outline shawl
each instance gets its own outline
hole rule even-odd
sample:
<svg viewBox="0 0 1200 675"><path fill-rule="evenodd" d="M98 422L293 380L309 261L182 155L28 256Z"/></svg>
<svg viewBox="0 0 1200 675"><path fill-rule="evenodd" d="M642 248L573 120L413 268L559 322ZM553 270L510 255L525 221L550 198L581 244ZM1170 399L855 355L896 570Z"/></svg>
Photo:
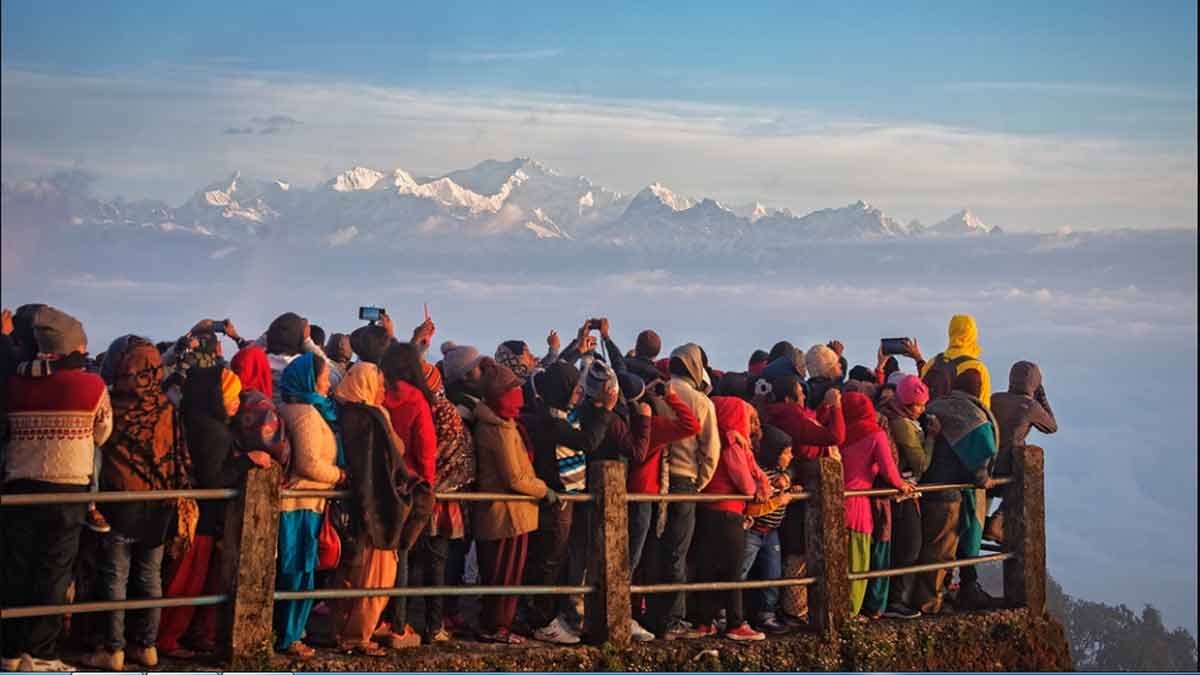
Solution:
<svg viewBox="0 0 1200 675"><path fill-rule="evenodd" d="M250 345L237 352L231 362L231 368L239 376L243 389L259 391L268 398L272 398L272 375L265 351L257 345Z"/></svg>
<svg viewBox="0 0 1200 675"><path fill-rule="evenodd" d="M302 403L312 405L332 429L337 443L337 466L345 468L344 451L337 421L337 410L334 402L327 397L316 393L316 378L314 366L314 357L312 353L304 353L293 360L283 371L280 378L281 398L284 403Z"/></svg>
<svg viewBox="0 0 1200 675"><path fill-rule="evenodd" d="M969 471L975 471L995 455L998 447L998 425L992 413L979 399L961 391L954 391L950 395L930 401L926 410L938 418L942 426L942 435ZM990 430L985 427L990 424Z"/></svg>
<svg viewBox="0 0 1200 675"><path fill-rule="evenodd" d="M58 358L51 358L52 355L45 355L39 354L37 358L18 364L16 373L22 376L37 378L48 376L55 372L76 369L83 369L87 367L87 358L84 354L77 352Z"/></svg>
<svg viewBox="0 0 1200 675"><path fill-rule="evenodd" d="M857 392L848 392L843 397L842 405L846 429L845 440L843 447L849 446L862 439L872 434L882 432L876 420L876 412L870 399L864 394Z"/></svg>
<svg viewBox="0 0 1200 675"><path fill-rule="evenodd" d="M342 404L359 403L375 408L387 415L387 411L382 405L385 395L386 385L382 372L377 365L367 362L361 362L352 367L333 392L333 399ZM388 427L392 441L400 455L405 455L405 443L396 435L390 423Z"/></svg>

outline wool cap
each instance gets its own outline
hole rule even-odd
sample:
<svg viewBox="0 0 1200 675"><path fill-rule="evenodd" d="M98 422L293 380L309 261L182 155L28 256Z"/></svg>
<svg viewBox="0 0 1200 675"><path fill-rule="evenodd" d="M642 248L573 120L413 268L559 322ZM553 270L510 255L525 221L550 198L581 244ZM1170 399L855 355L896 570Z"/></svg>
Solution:
<svg viewBox="0 0 1200 675"><path fill-rule="evenodd" d="M826 345L818 344L811 347L804 356L809 378L824 377L831 377L839 362L837 354Z"/></svg>
<svg viewBox="0 0 1200 675"><path fill-rule="evenodd" d="M609 387L617 386L616 375L608 365L601 361L595 359L589 367L584 377L584 393L586 398L593 399L597 398Z"/></svg>
<svg viewBox="0 0 1200 675"><path fill-rule="evenodd" d="M269 326L267 332L267 353L288 355L297 354L303 351L304 333L305 320L297 314L288 311L274 319Z"/></svg>
<svg viewBox="0 0 1200 675"><path fill-rule="evenodd" d="M37 309L32 318L33 333L39 352L63 355L73 352L87 344L87 338L81 323L74 317L56 308L47 306Z"/></svg>
<svg viewBox="0 0 1200 675"><path fill-rule="evenodd" d="M490 401L498 400L509 389L518 388L522 385L518 377L507 367L489 360L481 375L481 392L485 400Z"/></svg>
<svg viewBox="0 0 1200 675"><path fill-rule="evenodd" d="M905 375L896 386L897 394L897 399L901 405L920 405L928 402L930 396L928 387L915 375Z"/></svg>
<svg viewBox="0 0 1200 675"><path fill-rule="evenodd" d="M848 379L874 383L876 382L875 373L867 367L862 365L855 365L850 371L848 375Z"/></svg>
<svg viewBox="0 0 1200 675"><path fill-rule="evenodd" d="M483 357L475 347L468 345L459 346L450 340L441 345L440 350L443 355L443 376L446 384L453 384L463 379L465 375L479 365Z"/></svg>
<svg viewBox="0 0 1200 675"><path fill-rule="evenodd" d="M625 372L618 375L618 381L622 395L629 402L636 402L642 397L645 391L645 384L642 378L632 373Z"/></svg>
<svg viewBox="0 0 1200 675"><path fill-rule="evenodd" d="M636 354L653 360L661 351L661 338L654 330L644 330L637 336L636 345Z"/></svg>

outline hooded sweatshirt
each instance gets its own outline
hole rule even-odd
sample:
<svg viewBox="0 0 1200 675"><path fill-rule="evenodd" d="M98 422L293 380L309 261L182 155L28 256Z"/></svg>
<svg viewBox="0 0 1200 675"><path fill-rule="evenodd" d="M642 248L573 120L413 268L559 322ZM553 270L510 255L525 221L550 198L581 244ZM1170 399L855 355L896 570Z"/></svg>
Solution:
<svg viewBox="0 0 1200 675"><path fill-rule="evenodd" d="M753 456L749 439L751 406L747 402L735 397L714 397L713 401L720 434L720 456L716 470L701 492L708 494L740 495L751 496L760 491L769 494L770 490L767 476L757 464ZM747 502L740 500L701 503L701 508L745 514Z"/></svg>
<svg viewBox="0 0 1200 675"><path fill-rule="evenodd" d="M981 400L985 407L990 407L990 376L986 367L979 359L981 349L978 343L978 330L974 318L969 315L954 315L951 320L948 329L948 346L946 350L925 364L920 373L923 378L935 364L944 361L951 361L965 356L955 367L955 376L969 369L979 370L982 382Z"/></svg>
<svg viewBox="0 0 1200 675"><path fill-rule="evenodd" d="M714 405L705 393L711 386L704 368L699 346L690 343L677 348L672 354L672 358L678 358L688 372L687 376L672 375L672 387L682 400L692 411L700 425L700 431L697 435L670 443L667 450L670 476L695 479L697 490L703 490L714 474L720 457L721 444Z"/></svg>
<svg viewBox="0 0 1200 675"><path fill-rule="evenodd" d="M436 484L437 439L432 417L432 410L420 390L406 382L398 381L388 387L382 405L387 411L393 430L404 445L404 458L407 468L431 485Z"/></svg>
<svg viewBox="0 0 1200 675"><path fill-rule="evenodd" d="M1027 436L1031 428L1036 428L1043 433L1050 434L1057 432L1057 423L1041 385L1042 378L1039 367L1032 362L1021 361L1014 364L1010 372L1008 391L994 394L992 398L992 410L999 426L999 445L995 473L1002 475L1011 474L1012 448L1025 445Z"/></svg>

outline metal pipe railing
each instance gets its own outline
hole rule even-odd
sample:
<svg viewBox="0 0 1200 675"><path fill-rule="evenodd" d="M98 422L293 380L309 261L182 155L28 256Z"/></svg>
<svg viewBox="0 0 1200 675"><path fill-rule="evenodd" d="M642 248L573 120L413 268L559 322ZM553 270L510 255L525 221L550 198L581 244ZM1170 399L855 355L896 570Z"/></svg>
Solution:
<svg viewBox="0 0 1200 675"><path fill-rule="evenodd" d="M435 493L435 498L440 501L465 501L469 502L486 501L505 501L538 502L542 499L533 496L509 493L479 492L454 492L452 493ZM285 489L280 492L281 498L314 498L345 499L354 497L349 490L307 490ZM559 499L567 502L591 502L594 498L589 494L561 493Z"/></svg>
<svg viewBox="0 0 1200 675"><path fill-rule="evenodd" d="M848 575L849 580L856 581L877 578L900 576L913 573L921 573L977 565L992 562L997 562L1015 558L1015 553L998 553L990 555L959 559L941 563L929 563L900 568L854 573Z"/></svg>
<svg viewBox="0 0 1200 675"><path fill-rule="evenodd" d="M785 578L766 580L758 580L723 582L695 582L637 585L630 585L630 594L649 594L685 591L714 591L769 588L776 587L795 587L813 585L819 580L815 577L803 577L799 578Z"/></svg>
<svg viewBox="0 0 1200 675"><path fill-rule="evenodd" d="M274 600L291 600L314 599L320 600L387 596L392 597L447 596L569 595L590 594L598 589L594 586L458 586L351 589L326 589L307 591L274 591Z"/></svg>
<svg viewBox="0 0 1200 675"><path fill-rule="evenodd" d="M169 500L179 498L191 498L199 500L226 500L236 498L240 492L235 489L197 489L191 490L120 491L16 494L0 495L0 506L23 506L57 504L103 503L115 503Z"/></svg>
<svg viewBox="0 0 1200 675"><path fill-rule="evenodd" d="M229 599L226 595L200 596L144 599L116 601L103 601L69 604L4 608L0 608L0 618L5 620L57 615L103 612L118 610L131 610L187 606L205 606L222 604Z"/></svg>
<svg viewBox="0 0 1200 675"><path fill-rule="evenodd" d="M706 494L702 493L694 494L665 494L631 493L626 496L626 501L631 503L676 502L684 502L705 503L727 501L743 501L750 502L754 501L754 496L740 495ZM809 500L812 496L809 492L798 491L790 493L790 501L796 501Z"/></svg>
<svg viewBox="0 0 1200 675"><path fill-rule="evenodd" d="M950 484L918 484L914 486L917 493L974 489L984 489L973 483L954 483ZM872 488L874 489L848 490L844 492L844 497L856 497L860 496L871 497L896 496L900 494L900 490L893 488ZM998 486L1010 484L1014 480L1010 477L993 479L991 486Z"/></svg>

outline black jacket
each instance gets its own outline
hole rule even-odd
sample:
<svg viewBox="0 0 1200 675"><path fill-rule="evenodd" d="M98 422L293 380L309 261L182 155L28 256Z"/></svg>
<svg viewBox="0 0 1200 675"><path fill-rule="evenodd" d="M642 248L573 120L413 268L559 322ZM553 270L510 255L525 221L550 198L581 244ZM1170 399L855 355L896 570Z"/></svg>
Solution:
<svg viewBox="0 0 1200 675"><path fill-rule="evenodd" d="M181 409L186 439L192 461L195 485L199 489L220 489L237 487L242 478L253 465L246 454L234 453L234 443L221 393L221 367L192 368L184 383ZM223 531L225 504L224 500L199 500L199 519L196 534L220 537Z"/></svg>

